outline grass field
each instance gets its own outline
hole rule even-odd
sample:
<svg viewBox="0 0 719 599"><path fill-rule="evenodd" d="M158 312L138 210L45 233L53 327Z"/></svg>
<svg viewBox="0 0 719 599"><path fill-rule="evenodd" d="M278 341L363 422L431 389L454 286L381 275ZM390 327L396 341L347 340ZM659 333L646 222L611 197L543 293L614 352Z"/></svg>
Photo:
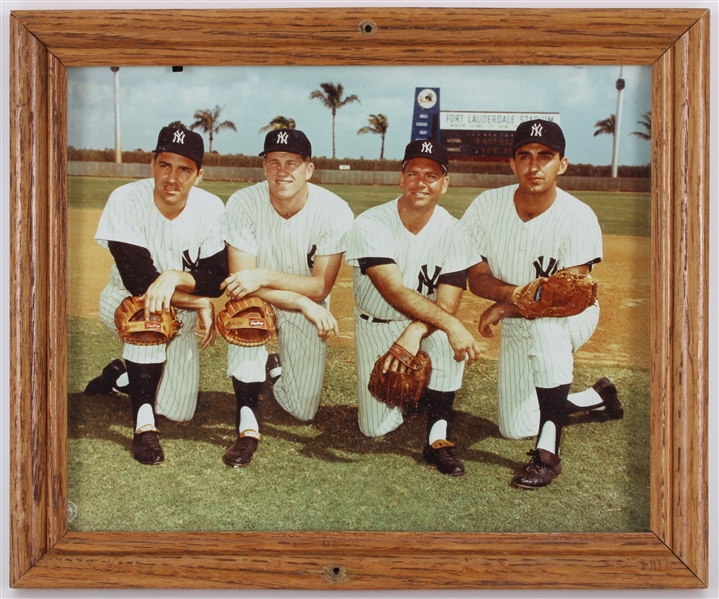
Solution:
<svg viewBox="0 0 719 599"><path fill-rule="evenodd" d="M604 234L643 236L650 236L650 193L573 192L573 194L593 208L600 222ZM120 185L127 183L128 179L99 178L94 177L69 177L69 207L99 208L103 207L111 191ZM394 199L398 194L398 187L390 186L328 185L326 187L347 201L356 215L374 205ZM441 198L440 202L450 213L459 218L474 198L485 189L477 188L450 188L446 195ZM202 182L203 188L217 195L225 202L234 191L251 184L246 183L219 181Z"/></svg>
<svg viewBox="0 0 719 599"><path fill-rule="evenodd" d="M330 347L322 407L313 423L301 423L289 417L269 396L262 401L263 440L250 468L231 470L220 461L225 448L234 440L234 398L226 372L226 343L222 340L202 354L199 408L192 423L181 424L159 419L166 462L158 467L145 467L132 460L129 399L126 395L84 396L81 389L112 359L121 355L121 346L96 319L75 315L70 318L68 498L78 510L69 530L91 531L214 530L328 530L502 532L628 532L649 530L649 369L584 363L575 368L575 391L588 387L600 376L612 377L628 410L624 421L598 424L576 414L563 432L563 473L548 489L522 492L508 486L513 471L525 463L533 442L502 439L496 425L496 361L486 358L469 368L455 405L457 412L454 438L468 473L457 480L430 469L421 458L426 419L422 411L410 415L398 431L379 439L367 439L360 434L356 420L354 353L351 348ZM648 196L644 194L588 194L606 233L648 235ZM70 207L101 207L112 189L127 180L70 177ZM372 203L393 199L396 188L337 186L332 188L348 200L357 214ZM458 216L480 190L451 189L442 203ZM207 183L202 186L227 199L238 183Z"/></svg>

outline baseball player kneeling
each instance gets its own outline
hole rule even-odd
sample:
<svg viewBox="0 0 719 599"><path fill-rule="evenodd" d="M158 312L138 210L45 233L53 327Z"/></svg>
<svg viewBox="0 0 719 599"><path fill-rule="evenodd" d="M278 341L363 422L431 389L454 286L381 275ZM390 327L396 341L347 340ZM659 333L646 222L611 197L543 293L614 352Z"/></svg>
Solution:
<svg viewBox="0 0 719 599"><path fill-rule="evenodd" d="M498 381L499 427L503 436L517 439L538 436L528 464L513 477L512 484L520 488L546 487L561 471L560 442L563 423L568 414L581 410L603 420L623 418L624 410L613 384L606 378L599 379L593 387L579 393L568 394L573 378L573 353L591 337L599 319L599 305L596 299L596 286L589 276L592 266L602 259L602 239L600 226L591 208L557 187L557 177L566 171L565 139L560 127L551 121L535 120L519 124L515 133L510 165L518 180L517 184L484 192L469 206L461 222L471 235L475 264L469 271L469 286L472 293L496 302L480 316L479 331L485 337L493 337L492 326L502 321Z"/></svg>
<svg viewBox="0 0 719 599"><path fill-rule="evenodd" d="M130 393L134 428L133 455L141 464L158 464L164 460L155 420L156 413L178 422L190 420L195 413L199 380L199 360L196 337L200 338L203 350L215 341L214 308L209 298L222 294L219 286L227 274L226 252L222 238L223 203L218 197L196 187L203 175L204 144L200 135L182 127L165 127L160 132L151 163L152 177L122 186L112 192L102 213L95 239L110 251L115 261L100 300L100 316L103 323L124 341L123 357L125 361L115 360L87 385L84 393L95 394L121 390Z"/></svg>
<svg viewBox="0 0 719 599"><path fill-rule="evenodd" d="M224 236L227 245L230 276L221 285L228 295L236 299L255 296L269 303L275 315L281 373L273 388L275 399L284 410L300 420L312 420L319 409L325 370L327 337L337 333L337 322L329 310L329 294L337 276L345 246L345 238L353 220L353 214L346 202L334 194L309 182L314 170L311 145L304 133L294 129L280 129L267 133L262 154L266 181L238 191L231 196L227 205ZM236 398L236 420L237 438L222 458L228 466L241 467L250 464L260 439L258 400L261 385L277 366L274 354L269 356L264 345L245 346L231 343L228 349L228 375L232 380ZM254 321L265 323L266 319L254 317ZM267 309L256 307L263 316Z"/></svg>
<svg viewBox="0 0 719 599"><path fill-rule="evenodd" d="M469 254L468 239L459 234L457 220L438 204L439 197L446 192L449 183L447 150L434 141L411 142L406 148L399 180L402 195L394 201L369 209L357 218L348 237L346 261L354 267L355 327L357 363L357 390L359 426L364 435L381 436L394 430L403 423L404 395L417 400L422 394L428 410L427 442L423 452L425 459L443 473L455 476L464 474L464 464L455 454L450 438L455 394L461 385L465 361L470 364L479 357L480 349L472 335L455 317L466 282ZM406 390L414 383L397 381L394 387L375 380L375 376L398 370L401 374L426 368L427 358L432 361L426 391Z"/></svg>

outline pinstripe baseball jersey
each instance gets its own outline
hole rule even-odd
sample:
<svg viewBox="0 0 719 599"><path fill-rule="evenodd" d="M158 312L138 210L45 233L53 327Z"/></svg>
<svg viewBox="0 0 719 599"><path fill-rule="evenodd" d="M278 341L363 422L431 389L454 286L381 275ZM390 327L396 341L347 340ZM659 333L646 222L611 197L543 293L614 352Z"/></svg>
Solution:
<svg viewBox="0 0 719 599"><path fill-rule="evenodd" d="M268 268L294 275L311 276L315 258L319 256L338 254L344 251L346 233L352 224L354 216L346 202L330 191L308 182L309 194L306 205L290 219L284 219L275 210L270 201L267 181L237 191L228 200L223 239L231 246L255 256L257 268Z"/></svg>
<svg viewBox="0 0 719 599"><path fill-rule="evenodd" d="M436 291L441 275L465 270L472 265L469 239L460 231L457 219L440 206L436 206L430 220L416 236L407 230L401 220L398 211L398 199L369 209L357 218L348 237L346 260L348 264L357 267L361 258L390 258L397 264L402 274L405 286L412 289L434 301L436 297ZM390 305L375 287L368 276L362 275L358 267L355 272L353 292L357 309L368 315L385 320L403 320L407 318Z"/></svg>
<svg viewBox="0 0 719 599"><path fill-rule="evenodd" d="M202 258L210 257L224 248L221 229L224 206L220 198L197 187L191 189L184 209L175 219L170 220L160 213L153 200L154 179L144 179L120 187L113 191L102 213L95 238L102 247L108 248L108 241L118 241L148 249L159 273L169 270L188 270ZM114 264L111 273L111 283L120 288L125 288Z"/></svg>
<svg viewBox="0 0 719 599"><path fill-rule="evenodd" d="M601 229L594 213L591 208L563 190L557 188L557 196L551 207L543 213L524 223L517 214L513 199L518 184L485 191L470 205L461 221L469 232L474 252L472 258L473 264L486 259L494 277L512 285L521 286L541 276L548 276L564 268L599 262L602 258L602 244Z"/></svg>

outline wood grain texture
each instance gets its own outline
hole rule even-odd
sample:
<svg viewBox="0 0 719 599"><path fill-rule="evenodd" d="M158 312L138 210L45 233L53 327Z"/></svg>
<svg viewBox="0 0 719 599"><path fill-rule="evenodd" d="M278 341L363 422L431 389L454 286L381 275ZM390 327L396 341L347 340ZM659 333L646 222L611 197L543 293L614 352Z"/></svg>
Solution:
<svg viewBox="0 0 719 599"><path fill-rule="evenodd" d="M22 12L14 13L65 66L120 65L336 64L607 64L651 64L702 15L703 10L626 10L618 20L616 10L482 9L478 19L478 9L402 8L360 8L352 9L294 9L289 14L283 10L71 11ZM369 35L360 32L359 23L365 20L376 22L377 30Z"/></svg>
<svg viewBox="0 0 719 599"><path fill-rule="evenodd" d="M11 424L11 583L17 587L217 587L342 589L479 588L555 587L560 588L700 588L707 584L707 407L708 13L700 10L505 10L356 9L324 11L125 11L118 13L91 11L17 12L11 18L11 223L12 237ZM65 322L64 296L66 287L65 66L125 64L616 64L654 64L652 245L655 276L652 291L652 468L651 531L639 534L566 534L538 535L355 533L66 533L66 329L49 331L46 322ZM362 18L374 19L380 29L367 37L356 30ZM182 36L191 29L192 48ZM300 54L287 54L286 47L300 48Z"/></svg>

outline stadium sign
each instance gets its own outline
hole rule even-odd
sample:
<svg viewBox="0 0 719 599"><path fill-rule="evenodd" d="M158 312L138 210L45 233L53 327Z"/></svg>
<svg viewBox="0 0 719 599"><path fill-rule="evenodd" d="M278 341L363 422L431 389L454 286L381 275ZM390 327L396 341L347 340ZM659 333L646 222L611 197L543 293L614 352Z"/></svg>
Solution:
<svg viewBox="0 0 719 599"><path fill-rule="evenodd" d="M530 113L508 112L480 112L458 111L440 111L440 130L449 130L514 131L519 124L526 121L537 119L552 121L560 125L560 113Z"/></svg>

